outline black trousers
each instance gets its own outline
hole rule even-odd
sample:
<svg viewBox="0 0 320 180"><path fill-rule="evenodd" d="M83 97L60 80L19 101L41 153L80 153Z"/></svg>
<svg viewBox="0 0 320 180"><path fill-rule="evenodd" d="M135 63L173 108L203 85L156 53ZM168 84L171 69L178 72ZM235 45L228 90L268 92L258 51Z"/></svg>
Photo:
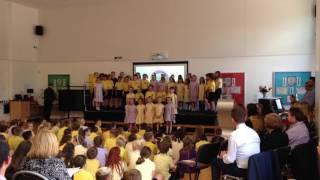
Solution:
<svg viewBox="0 0 320 180"><path fill-rule="evenodd" d="M50 121L50 119L52 108L53 106L51 101L45 101L44 104L43 112L43 116L45 120Z"/></svg>
<svg viewBox="0 0 320 180"><path fill-rule="evenodd" d="M222 174L227 174L232 176L241 177L246 177L247 170L246 169L242 169L237 167L236 163L229 164L225 164L222 159L218 159L220 158L216 159L212 162L212 180L220 180L220 175L222 171Z"/></svg>

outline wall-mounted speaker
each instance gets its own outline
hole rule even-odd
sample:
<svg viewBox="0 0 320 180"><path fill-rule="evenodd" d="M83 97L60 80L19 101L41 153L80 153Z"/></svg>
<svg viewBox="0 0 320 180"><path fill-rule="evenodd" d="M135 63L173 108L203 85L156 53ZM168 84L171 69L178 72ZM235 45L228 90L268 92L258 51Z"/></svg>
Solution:
<svg viewBox="0 0 320 180"><path fill-rule="evenodd" d="M35 35L39 36L43 36L44 34L44 27L40 25L36 25L34 28L34 31Z"/></svg>

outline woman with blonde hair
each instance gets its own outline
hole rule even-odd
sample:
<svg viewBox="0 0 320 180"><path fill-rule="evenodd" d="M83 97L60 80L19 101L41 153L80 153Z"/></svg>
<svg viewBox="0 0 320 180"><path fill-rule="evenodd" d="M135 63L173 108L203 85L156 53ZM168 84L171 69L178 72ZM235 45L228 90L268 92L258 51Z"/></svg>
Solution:
<svg viewBox="0 0 320 180"><path fill-rule="evenodd" d="M55 135L48 130L40 130L35 136L32 141L32 146L27 156L28 158L26 162L23 167L23 170L27 170L36 172L41 174L51 180L71 180L70 176L69 176L63 160L56 158L59 150L59 144Z"/></svg>

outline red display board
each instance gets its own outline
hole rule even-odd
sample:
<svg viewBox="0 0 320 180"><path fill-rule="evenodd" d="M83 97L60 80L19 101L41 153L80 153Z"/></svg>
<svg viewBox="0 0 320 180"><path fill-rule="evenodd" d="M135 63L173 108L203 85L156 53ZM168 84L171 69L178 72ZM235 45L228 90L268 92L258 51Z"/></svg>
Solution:
<svg viewBox="0 0 320 180"><path fill-rule="evenodd" d="M223 80L222 97L222 99L233 99L235 103L244 104L245 90L245 73L221 73L221 76Z"/></svg>

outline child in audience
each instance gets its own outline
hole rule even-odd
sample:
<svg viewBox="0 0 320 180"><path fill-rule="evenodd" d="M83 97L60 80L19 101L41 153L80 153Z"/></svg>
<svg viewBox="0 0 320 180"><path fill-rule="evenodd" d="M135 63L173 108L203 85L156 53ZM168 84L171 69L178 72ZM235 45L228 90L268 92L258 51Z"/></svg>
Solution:
<svg viewBox="0 0 320 180"><path fill-rule="evenodd" d="M114 88L115 92L114 90L115 94L115 98L114 100L115 108L117 108L121 107L121 104L123 96L123 78L121 77L119 77L117 82L115 84Z"/></svg>
<svg viewBox="0 0 320 180"><path fill-rule="evenodd" d="M207 144L209 144L210 143L207 138L205 134L206 133L204 133L200 135L196 140L195 148L197 152L201 146Z"/></svg>
<svg viewBox="0 0 320 180"><path fill-rule="evenodd" d="M60 156L64 161L66 167L68 168L72 168L73 166L73 156L74 158L75 147L73 143L71 143L69 142L65 144L61 152L60 151Z"/></svg>
<svg viewBox="0 0 320 180"><path fill-rule="evenodd" d="M77 136L75 139L75 154L74 154L75 156L80 155L85 155L87 152L87 146L85 142L85 140L83 136Z"/></svg>
<svg viewBox="0 0 320 180"><path fill-rule="evenodd" d="M148 75L147 74L143 74L143 80L141 82L141 87L143 95L146 95L146 93L148 90L150 84L148 79Z"/></svg>
<svg viewBox="0 0 320 180"><path fill-rule="evenodd" d="M12 128L12 136L8 137L8 143L10 150L10 151L14 152L21 142L22 142L25 140L21 137L22 129L18 126Z"/></svg>
<svg viewBox="0 0 320 180"><path fill-rule="evenodd" d="M198 96L199 110L201 111L205 111L205 101L204 103L205 95L205 81L204 77L200 77L199 84Z"/></svg>
<svg viewBox="0 0 320 180"><path fill-rule="evenodd" d="M8 134L7 131L8 130L8 126L2 123L0 123L0 135L3 135L7 141L9 136Z"/></svg>
<svg viewBox="0 0 320 180"><path fill-rule="evenodd" d="M156 94L156 96L157 102L159 98L161 98L161 102L163 102L163 104L166 100L167 93L165 91L165 87L163 86L159 86L159 90Z"/></svg>
<svg viewBox="0 0 320 180"><path fill-rule="evenodd" d="M103 138L104 136L105 144L104 142L104 147L108 150L109 150L114 147L116 146L116 142L117 138L119 135L119 130L117 129L112 129L111 128L110 133L105 132Z"/></svg>
<svg viewBox="0 0 320 180"><path fill-rule="evenodd" d="M94 127L95 126L97 129L97 133L98 135L102 135L102 131L101 127L102 125L102 121L101 120L96 120L95 123Z"/></svg>
<svg viewBox="0 0 320 180"><path fill-rule="evenodd" d="M119 147L115 147L111 149L107 160L106 166L111 169L111 174L112 180L121 180L122 176L123 178L123 173L126 171L127 167L125 162L121 160L120 153L120 149Z"/></svg>
<svg viewBox="0 0 320 180"><path fill-rule="evenodd" d="M94 145L97 149L97 155L96 159L100 162L100 167L101 167L105 166L106 162L106 159L108 155L108 151L104 148L102 147L103 143L103 139L102 136L99 136L95 137L94 141Z"/></svg>
<svg viewBox="0 0 320 180"><path fill-rule="evenodd" d="M145 119L144 121L145 111L145 105L143 104L143 100L140 98L138 101L139 104L136 107L137 110L136 123L139 127L139 129L141 128L141 124L144 123Z"/></svg>
<svg viewBox="0 0 320 180"><path fill-rule="evenodd" d="M135 169L136 165L136 161L137 161L140 155L140 144L138 140L134 140L133 142L132 140L132 150L130 150L126 148L126 152L128 153L128 169Z"/></svg>
<svg viewBox="0 0 320 180"><path fill-rule="evenodd" d="M196 152L194 147L194 143L190 137L187 136L183 138L183 148L180 150L179 161L188 160L194 160L196 157ZM188 166L183 164L179 164L178 168L179 168L180 177L183 177L183 174L186 173L192 172L193 168L191 168Z"/></svg>
<svg viewBox="0 0 320 180"><path fill-rule="evenodd" d="M83 169L84 169L91 173L94 178L96 174L96 173L100 166L100 162L96 159L97 153L97 148L93 147L92 147L88 149L87 154L86 164Z"/></svg>
<svg viewBox="0 0 320 180"><path fill-rule="evenodd" d="M150 82L150 86L151 84L153 88L153 92L157 92L158 88L158 81L156 79L156 74L152 74Z"/></svg>
<svg viewBox="0 0 320 180"><path fill-rule="evenodd" d="M184 100L183 95L184 97L184 83L183 79L181 75L179 75L178 78L178 82L176 86L176 90L178 103L178 109L181 110L183 109L183 104Z"/></svg>
<svg viewBox="0 0 320 180"><path fill-rule="evenodd" d="M130 128L135 124L137 115L137 109L135 105L134 104L134 99L129 98L128 103L125 107L125 118L124 122L128 124L129 124L129 128Z"/></svg>
<svg viewBox="0 0 320 180"><path fill-rule="evenodd" d="M50 131L54 134L57 135L57 134L59 130L60 124L61 124L59 120L52 120L52 127Z"/></svg>
<svg viewBox="0 0 320 180"><path fill-rule="evenodd" d="M184 105L184 110L190 110L190 88L189 90L190 80L188 79L185 80L184 89L183 99Z"/></svg>
<svg viewBox="0 0 320 180"><path fill-rule="evenodd" d="M172 75L169 79L169 84L168 82L167 89L168 87L167 92L169 93L171 88L175 88L174 89L176 88L176 84L175 80L173 76Z"/></svg>
<svg viewBox="0 0 320 180"><path fill-rule="evenodd" d="M96 107L96 110L100 111L100 108L103 102L103 84L101 82L100 78L97 78L97 79L94 90L94 107Z"/></svg>
<svg viewBox="0 0 320 180"><path fill-rule="evenodd" d="M154 118L155 114L155 106L152 101L151 97L148 97L147 100L147 104L145 106L145 123L148 125L152 125L153 123Z"/></svg>
<svg viewBox="0 0 320 180"><path fill-rule="evenodd" d="M71 122L69 119L64 121L63 122L60 126L59 131L58 129L57 136L58 141L59 143L64 135L65 128L66 129L71 127Z"/></svg>
<svg viewBox="0 0 320 180"><path fill-rule="evenodd" d="M207 87L206 90L206 96L208 101L207 106L209 111L216 111L215 100L216 96L215 94L216 86L213 73L207 73L206 76L207 81L206 86Z"/></svg>
<svg viewBox="0 0 320 180"><path fill-rule="evenodd" d="M172 102L172 98L171 97L167 97L167 104L165 106L165 112L164 119L166 123L166 132L167 134L171 134L172 132L172 124L175 118L174 119L175 113L175 108Z"/></svg>
<svg viewBox="0 0 320 180"><path fill-rule="evenodd" d="M155 115L154 119L153 124L155 124L157 132L158 130L159 132L159 129L160 125L164 123L164 117L163 119L164 111L164 105L162 103L162 98L160 97L158 97L157 102L158 103L154 105L155 109Z"/></svg>
<svg viewBox="0 0 320 180"><path fill-rule="evenodd" d="M170 177L170 169L174 168L173 159L168 155L167 154L169 150L170 146L170 144L166 141L161 141L159 144L159 151L161 152L154 157L154 161L156 169L156 171L155 169L156 174L159 174L163 176L165 180L168 180Z"/></svg>
<svg viewBox="0 0 320 180"><path fill-rule="evenodd" d="M73 175L73 180L94 180L94 178L91 173L87 171L84 169L82 168L85 166L86 162L86 156L84 155L78 155L74 158L73 162L74 166L80 168L80 170Z"/></svg>
<svg viewBox="0 0 320 180"><path fill-rule="evenodd" d="M144 95L141 90L142 89L138 89L136 94L135 95L135 101L137 104L139 99L144 99Z"/></svg>
<svg viewBox="0 0 320 180"><path fill-rule="evenodd" d="M192 75L190 84L189 85L190 94L191 108L192 111L196 111L196 106L198 99L199 85L197 81L197 77L196 75Z"/></svg>
<svg viewBox="0 0 320 180"><path fill-rule="evenodd" d="M63 136L59 144L59 150L62 151L64 147L67 143L72 143L73 141L72 136L69 134L67 134Z"/></svg>
<svg viewBox="0 0 320 180"><path fill-rule="evenodd" d="M152 101L154 101L156 97L156 94L154 90L153 85L150 85L148 90L145 94L145 101L147 101L147 98L150 97L151 97Z"/></svg>
<svg viewBox="0 0 320 180"><path fill-rule="evenodd" d="M178 126L177 130L174 135L172 139L171 145L172 155L174 163L175 165L178 161L180 156L180 151L183 147L183 144L182 139L184 138L184 134L183 130L179 127Z"/></svg>
<svg viewBox="0 0 320 180"><path fill-rule="evenodd" d="M96 174L96 180L112 180L111 177L111 169L107 167L103 167L99 168Z"/></svg>
<svg viewBox="0 0 320 180"><path fill-rule="evenodd" d="M31 140L33 136L33 132L31 131L24 131L22 134L23 139L26 141L32 142L31 141Z"/></svg>
<svg viewBox="0 0 320 180"><path fill-rule="evenodd" d="M144 146L148 147L149 149L150 147L151 153L150 159L154 160L153 159L155 154L156 155L158 151L157 145L153 143L154 137L153 138L153 133L151 132L146 132L144 135Z"/></svg>
<svg viewBox="0 0 320 180"><path fill-rule="evenodd" d="M150 180L154 177L155 173L155 166L154 162L153 162L149 159L152 153L150 148L146 146L145 146L141 149L140 156L136 162L136 169L140 171L142 178L141 180Z"/></svg>

